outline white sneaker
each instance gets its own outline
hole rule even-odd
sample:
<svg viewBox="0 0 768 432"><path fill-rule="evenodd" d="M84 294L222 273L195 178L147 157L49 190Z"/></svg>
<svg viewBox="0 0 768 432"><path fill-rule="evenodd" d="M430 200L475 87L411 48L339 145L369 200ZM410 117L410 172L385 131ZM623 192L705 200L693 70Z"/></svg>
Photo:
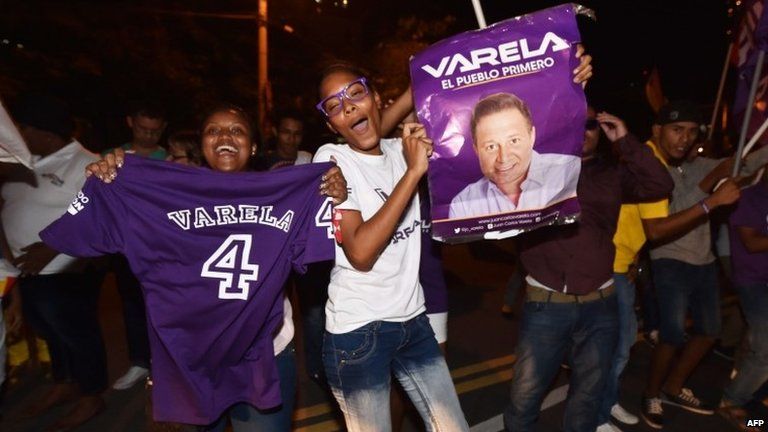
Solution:
<svg viewBox="0 0 768 432"><path fill-rule="evenodd" d="M622 432L621 430L609 422L607 422L597 427L596 432Z"/></svg>
<svg viewBox="0 0 768 432"><path fill-rule="evenodd" d="M627 411L617 403L612 406L610 413L612 417L621 422L625 424L633 425L639 423L639 418L632 414Z"/></svg>
<svg viewBox="0 0 768 432"><path fill-rule="evenodd" d="M118 390L125 390L130 388L135 385L138 381L142 380L149 375L149 370L146 368L138 366L131 366L128 370L123 376L116 380L112 387L113 389Z"/></svg>

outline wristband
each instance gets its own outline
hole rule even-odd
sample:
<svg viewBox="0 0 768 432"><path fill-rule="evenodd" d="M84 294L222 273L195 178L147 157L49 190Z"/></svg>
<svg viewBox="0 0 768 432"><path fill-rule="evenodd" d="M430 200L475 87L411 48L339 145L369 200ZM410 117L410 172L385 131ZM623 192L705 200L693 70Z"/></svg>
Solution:
<svg viewBox="0 0 768 432"><path fill-rule="evenodd" d="M703 199L699 201L699 204L707 215L710 213L710 209Z"/></svg>

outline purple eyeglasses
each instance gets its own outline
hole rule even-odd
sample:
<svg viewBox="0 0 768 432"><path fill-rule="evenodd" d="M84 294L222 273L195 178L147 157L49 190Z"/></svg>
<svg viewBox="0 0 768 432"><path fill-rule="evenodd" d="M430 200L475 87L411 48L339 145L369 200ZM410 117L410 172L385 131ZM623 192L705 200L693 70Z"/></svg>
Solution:
<svg viewBox="0 0 768 432"><path fill-rule="evenodd" d="M342 111L343 107L343 99L346 99L350 101L359 101L366 97L369 93L369 88L365 77L361 77L346 85L340 92L329 96L320 101L315 107L328 118L336 115Z"/></svg>

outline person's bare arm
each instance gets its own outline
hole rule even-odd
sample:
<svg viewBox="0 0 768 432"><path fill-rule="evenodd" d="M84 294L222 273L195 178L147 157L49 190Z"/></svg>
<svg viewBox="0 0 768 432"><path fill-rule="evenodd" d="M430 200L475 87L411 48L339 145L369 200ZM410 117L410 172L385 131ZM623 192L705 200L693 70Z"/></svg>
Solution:
<svg viewBox="0 0 768 432"><path fill-rule="evenodd" d="M678 236L686 233L704 221L707 216L707 212L703 206L697 203L689 208L663 218L654 218L642 220L644 230L647 238L651 243L658 244L665 243ZM711 195L703 200L704 205L711 211L721 206L731 204L737 201L740 195L739 188L734 180L729 179Z"/></svg>
<svg viewBox="0 0 768 432"><path fill-rule="evenodd" d="M391 104L382 110L381 119L381 128L382 136L389 136L392 131L399 125L414 108L411 88L410 84L407 89Z"/></svg>
<svg viewBox="0 0 768 432"><path fill-rule="evenodd" d="M731 157L723 160L702 179L699 184L699 188L706 193L711 193L714 188L720 180L729 177L732 171L735 158Z"/></svg>
<svg viewBox="0 0 768 432"><path fill-rule="evenodd" d="M360 271L369 271L389 242L403 213L409 204L418 187L419 180L427 170L428 156L431 152L432 146L431 141L425 137L423 127L414 128L411 124L404 127L403 150L408 168L402 178L398 182L382 207L369 220L363 220L360 211L344 210L340 224L342 239L341 246L347 258L354 268Z"/></svg>

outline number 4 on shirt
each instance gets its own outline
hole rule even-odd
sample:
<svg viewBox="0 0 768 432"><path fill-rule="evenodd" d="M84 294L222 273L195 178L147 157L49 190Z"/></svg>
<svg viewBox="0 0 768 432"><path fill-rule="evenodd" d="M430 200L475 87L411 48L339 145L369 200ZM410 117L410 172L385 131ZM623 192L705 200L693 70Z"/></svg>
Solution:
<svg viewBox="0 0 768 432"><path fill-rule="evenodd" d="M252 242L252 236L248 234L236 234L229 236L207 260L203 265L201 272L201 277L216 279L220 279L218 298L223 299L236 299L247 300L249 292L250 283L258 280L259 265L249 262Z"/></svg>

